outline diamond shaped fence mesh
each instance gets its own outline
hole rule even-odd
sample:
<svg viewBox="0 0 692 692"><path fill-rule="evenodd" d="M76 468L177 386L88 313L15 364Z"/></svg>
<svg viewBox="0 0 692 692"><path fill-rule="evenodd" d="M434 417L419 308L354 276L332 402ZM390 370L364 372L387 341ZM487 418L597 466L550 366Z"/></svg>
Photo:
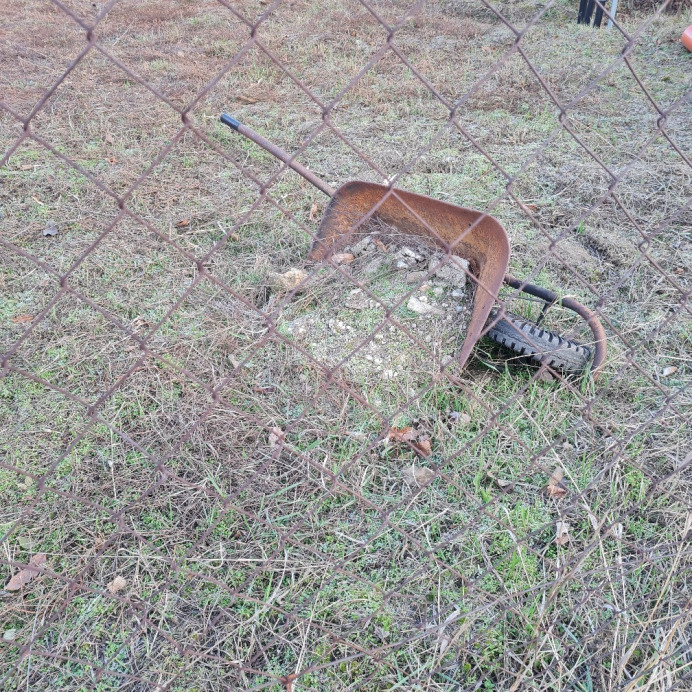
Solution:
<svg viewBox="0 0 692 692"><path fill-rule="evenodd" d="M692 197L690 57L678 39L692 18L686 3L622 3L607 29L577 22L577 2L487 2L483 0L205 0L24 0L3 3L0 19L0 446L0 688L30 690L691 690L692 440L690 429ZM251 139L254 131L287 152L282 161ZM613 7L594 0L592 10L607 17Z"/></svg>

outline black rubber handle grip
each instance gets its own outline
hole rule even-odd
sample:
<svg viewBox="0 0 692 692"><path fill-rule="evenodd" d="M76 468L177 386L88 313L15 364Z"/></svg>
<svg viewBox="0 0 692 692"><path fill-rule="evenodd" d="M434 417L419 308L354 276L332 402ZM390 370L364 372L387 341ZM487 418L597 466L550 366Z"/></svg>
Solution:
<svg viewBox="0 0 692 692"><path fill-rule="evenodd" d="M220 117L220 121L233 129L237 131L241 125L240 121L228 114L223 113Z"/></svg>

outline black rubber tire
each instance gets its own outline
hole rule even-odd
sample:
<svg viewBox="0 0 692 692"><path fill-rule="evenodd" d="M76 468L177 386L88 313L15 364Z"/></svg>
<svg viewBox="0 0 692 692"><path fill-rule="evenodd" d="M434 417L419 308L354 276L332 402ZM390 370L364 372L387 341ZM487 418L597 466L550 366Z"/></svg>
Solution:
<svg viewBox="0 0 692 692"><path fill-rule="evenodd" d="M549 331L544 330L535 324L510 313L505 313L505 318L499 320L487 333L487 337L504 347L519 355L528 357L540 363L544 363L553 368L571 374L578 374L584 371L592 357L592 351L589 347L567 339ZM491 311L489 323L496 319L497 311Z"/></svg>

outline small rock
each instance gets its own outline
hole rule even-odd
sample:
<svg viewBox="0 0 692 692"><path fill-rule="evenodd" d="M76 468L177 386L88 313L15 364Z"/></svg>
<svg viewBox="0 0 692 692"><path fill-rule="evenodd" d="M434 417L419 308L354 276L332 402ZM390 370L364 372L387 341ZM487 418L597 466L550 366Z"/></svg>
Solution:
<svg viewBox="0 0 692 692"><path fill-rule="evenodd" d="M453 298L463 298L465 294L466 293L462 290L458 289L454 289L451 294Z"/></svg>
<svg viewBox="0 0 692 692"><path fill-rule="evenodd" d="M383 378L386 380L390 380L395 378L396 374L393 370L389 369L388 369L383 372Z"/></svg>
<svg viewBox="0 0 692 692"><path fill-rule="evenodd" d="M6 641L15 641L16 637L16 629L12 628L13 629L8 629L4 631L3 636L3 640Z"/></svg>
<svg viewBox="0 0 692 692"><path fill-rule="evenodd" d="M54 236L58 234L58 230L54 221L53 220L49 220L46 225L46 227L43 231L43 236Z"/></svg>
<svg viewBox="0 0 692 692"><path fill-rule="evenodd" d="M429 271L433 271L437 267L434 272L435 276L448 282L457 287L463 287L466 282L466 275L465 270L468 270L469 265L467 260L453 255L447 256L442 256L436 255L431 258L428 267Z"/></svg>
<svg viewBox="0 0 692 692"><path fill-rule="evenodd" d="M442 357L441 361L441 365L443 366L447 366L453 362L453 358L450 355L446 355Z"/></svg>
<svg viewBox="0 0 692 692"><path fill-rule="evenodd" d="M274 290L283 292L287 292L298 289L302 290L306 287L302 284L308 277L308 273L301 269L293 268L281 274L272 272L268 276L269 283Z"/></svg>
<svg viewBox="0 0 692 692"><path fill-rule="evenodd" d="M397 261L396 266L397 269L406 269L409 267L409 263L401 259Z"/></svg>
<svg viewBox="0 0 692 692"><path fill-rule="evenodd" d="M413 296L411 296L407 304L407 308L413 312L423 315L433 314L438 315L443 314L441 309L438 308L420 300Z"/></svg>
<svg viewBox="0 0 692 692"><path fill-rule="evenodd" d="M421 295L419 299L421 302L426 303L428 302L428 297L425 295Z"/></svg>
<svg viewBox="0 0 692 692"><path fill-rule="evenodd" d="M376 256L363 268L363 272L370 275L375 274L379 271L385 262L385 258L381 256Z"/></svg>
<svg viewBox="0 0 692 692"><path fill-rule="evenodd" d="M418 283L424 280L428 273L424 271L413 271L407 273L406 278L406 282L409 284L413 284Z"/></svg>
<svg viewBox="0 0 692 692"><path fill-rule="evenodd" d="M422 256L410 248L406 246L401 248L400 253L402 256L411 258L415 261L420 261L424 258Z"/></svg>
<svg viewBox="0 0 692 692"><path fill-rule="evenodd" d="M362 239L351 247L351 253L357 256L363 254L373 242L371 238L368 236Z"/></svg>
<svg viewBox="0 0 692 692"><path fill-rule="evenodd" d="M439 298L440 297L444 294L444 289L440 286L436 286L433 290L434 295Z"/></svg>

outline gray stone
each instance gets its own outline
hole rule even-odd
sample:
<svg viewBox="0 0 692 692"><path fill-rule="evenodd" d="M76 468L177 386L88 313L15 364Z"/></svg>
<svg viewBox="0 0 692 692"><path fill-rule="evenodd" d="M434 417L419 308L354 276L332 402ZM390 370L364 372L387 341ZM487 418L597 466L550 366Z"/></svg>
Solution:
<svg viewBox="0 0 692 692"><path fill-rule="evenodd" d="M424 271L413 271L407 273L406 278L406 283L412 284L419 283L424 280L428 273Z"/></svg>
<svg viewBox="0 0 692 692"><path fill-rule="evenodd" d="M422 315L439 315L444 314L442 310L425 302L424 302L413 296L411 296L407 304L407 308L413 312Z"/></svg>
<svg viewBox="0 0 692 692"><path fill-rule="evenodd" d="M431 258L428 267L429 271L433 271L436 266L438 268L433 273L438 278L448 282L459 289L464 286L466 282L466 275L465 270L468 270L468 261L453 255L451 256L444 256L436 255Z"/></svg>

